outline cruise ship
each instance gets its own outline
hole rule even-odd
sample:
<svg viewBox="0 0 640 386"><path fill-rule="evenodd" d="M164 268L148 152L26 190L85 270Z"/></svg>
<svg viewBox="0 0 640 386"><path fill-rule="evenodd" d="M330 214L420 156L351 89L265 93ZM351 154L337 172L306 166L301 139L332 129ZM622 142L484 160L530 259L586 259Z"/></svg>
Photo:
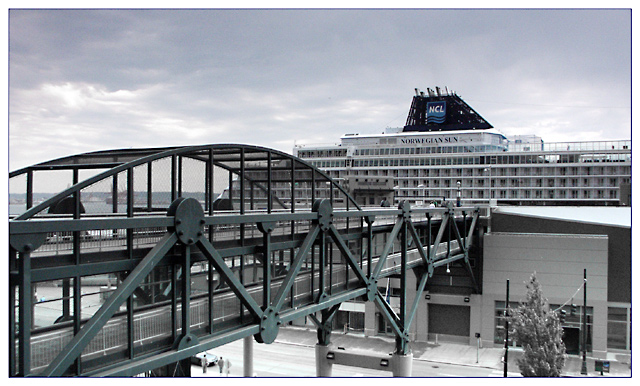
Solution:
<svg viewBox="0 0 640 386"><path fill-rule="evenodd" d="M466 204L485 203L508 205L629 206L631 198L631 140L547 143L537 135L504 136L454 92L437 87L423 91L416 89L404 128L388 128L381 134L346 134L340 138L340 143L329 145L295 145L293 154L316 166L338 181L360 205L379 205L384 201L397 203L403 199L417 205L429 205L451 200Z"/></svg>

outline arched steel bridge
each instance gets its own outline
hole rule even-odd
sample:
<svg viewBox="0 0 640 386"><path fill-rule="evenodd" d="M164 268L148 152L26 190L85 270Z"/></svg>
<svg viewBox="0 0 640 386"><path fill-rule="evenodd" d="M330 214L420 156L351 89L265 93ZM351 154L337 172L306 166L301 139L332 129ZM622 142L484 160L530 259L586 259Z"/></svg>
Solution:
<svg viewBox="0 0 640 386"><path fill-rule="evenodd" d="M396 335L396 354L409 354L409 331L422 290L436 268L454 263L466 268L472 283L476 283L468 256L479 216L478 207L456 207L448 202L439 207L419 208L402 201L398 208L361 208L339 184L309 164L286 153L262 147L233 144L101 151L60 158L10 173L10 192L23 192L17 212L9 218L10 376L132 376L156 369L173 368L173 375L187 375L188 360L195 354L251 335L260 343L273 343L281 325L308 315L317 327L319 345L329 345L332 320L342 302L352 300L373 301ZM379 290L379 280L392 276L400 278L400 306L394 310ZM36 295L38 288L58 288L59 295L44 300ZM51 186L68 186L45 200L38 192ZM407 271L414 270L419 281L417 288L407 288Z"/></svg>

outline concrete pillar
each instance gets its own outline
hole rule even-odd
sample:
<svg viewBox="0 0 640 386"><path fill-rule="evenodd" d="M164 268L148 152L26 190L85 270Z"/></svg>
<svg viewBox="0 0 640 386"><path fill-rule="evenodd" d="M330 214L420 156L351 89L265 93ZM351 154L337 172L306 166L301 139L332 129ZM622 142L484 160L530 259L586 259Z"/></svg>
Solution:
<svg viewBox="0 0 640 386"><path fill-rule="evenodd" d="M428 302L425 298L425 293L423 292L420 294L421 298L418 304L418 308L413 323L415 325L416 333L415 340L419 342L428 342Z"/></svg>
<svg viewBox="0 0 640 386"><path fill-rule="evenodd" d="M364 336L375 336L377 331L376 326L376 307L374 302L366 302L365 305Z"/></svg>
<svg viewBox="0 0 640 386"><path fill-rule="evenodd" d="M412 373L413 354L411 353L404 355L396 353L393 353L392 358L392 372L394 377L411 377Z"/></svg>
<svg viewBox="0 0 640 386"><path fill-rule="evenodd" d="M326 358L327 354L330 350L329 345L316 344L315 348L316 360L316 377L332 377L332 362Z"/></svg>
<svg viewBox="0 0 640 386"><path fill-rule="evenodd" d="M254 377L253 364L253 336L246 336L243 341L243 377Z"/></svg>

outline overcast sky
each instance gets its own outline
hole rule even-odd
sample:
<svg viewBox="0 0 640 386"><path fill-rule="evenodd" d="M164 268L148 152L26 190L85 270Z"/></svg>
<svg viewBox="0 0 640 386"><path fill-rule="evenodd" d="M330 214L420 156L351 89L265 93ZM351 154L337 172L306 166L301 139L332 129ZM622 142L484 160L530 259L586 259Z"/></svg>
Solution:
<svg viewBox="0 0 640 386"><path fill-rule="evenodd" d="M220 143L248 143L291 152L295 144L336 143L344 133L380 133L387 127L400 127L405 123L414 89L441 86L455 91L504 135L538 134L547 142L565 141L631 139L631 10L9 10L9 170L60 157L94 150Z"/></svg>

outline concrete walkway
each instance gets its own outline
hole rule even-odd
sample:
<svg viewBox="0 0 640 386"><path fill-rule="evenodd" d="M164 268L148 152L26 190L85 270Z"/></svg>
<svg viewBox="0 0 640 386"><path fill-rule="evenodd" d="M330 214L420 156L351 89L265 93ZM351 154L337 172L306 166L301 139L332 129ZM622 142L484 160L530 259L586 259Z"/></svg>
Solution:
<svg viewBox="0 0 640 386"><path fill-rule="evenodd" d="M503 371L504 365L502 361L504 348L477 348L473 346L451 343L444 343L412 342L410 346L415 360L490 368ZM334 332L331 336L331 341L334 346L344 348L348 350L382 353L390 353L394 351L395 342L393 338L384 336L366 337L361 333L350 333ZM316 330L310 328L289 326L280 330L276 342L295 345L314 347L317 342ZM595 359L587 357L587 377L631 377L630 363L610 358L610 373L605 373L601 376L599 372L595 372ZM582 358L575 355L568 355L562 375L572 377L585 377L581 374ZM523 354L516 349L509 349L508 376L520 376L516 360Z"/></svg>

